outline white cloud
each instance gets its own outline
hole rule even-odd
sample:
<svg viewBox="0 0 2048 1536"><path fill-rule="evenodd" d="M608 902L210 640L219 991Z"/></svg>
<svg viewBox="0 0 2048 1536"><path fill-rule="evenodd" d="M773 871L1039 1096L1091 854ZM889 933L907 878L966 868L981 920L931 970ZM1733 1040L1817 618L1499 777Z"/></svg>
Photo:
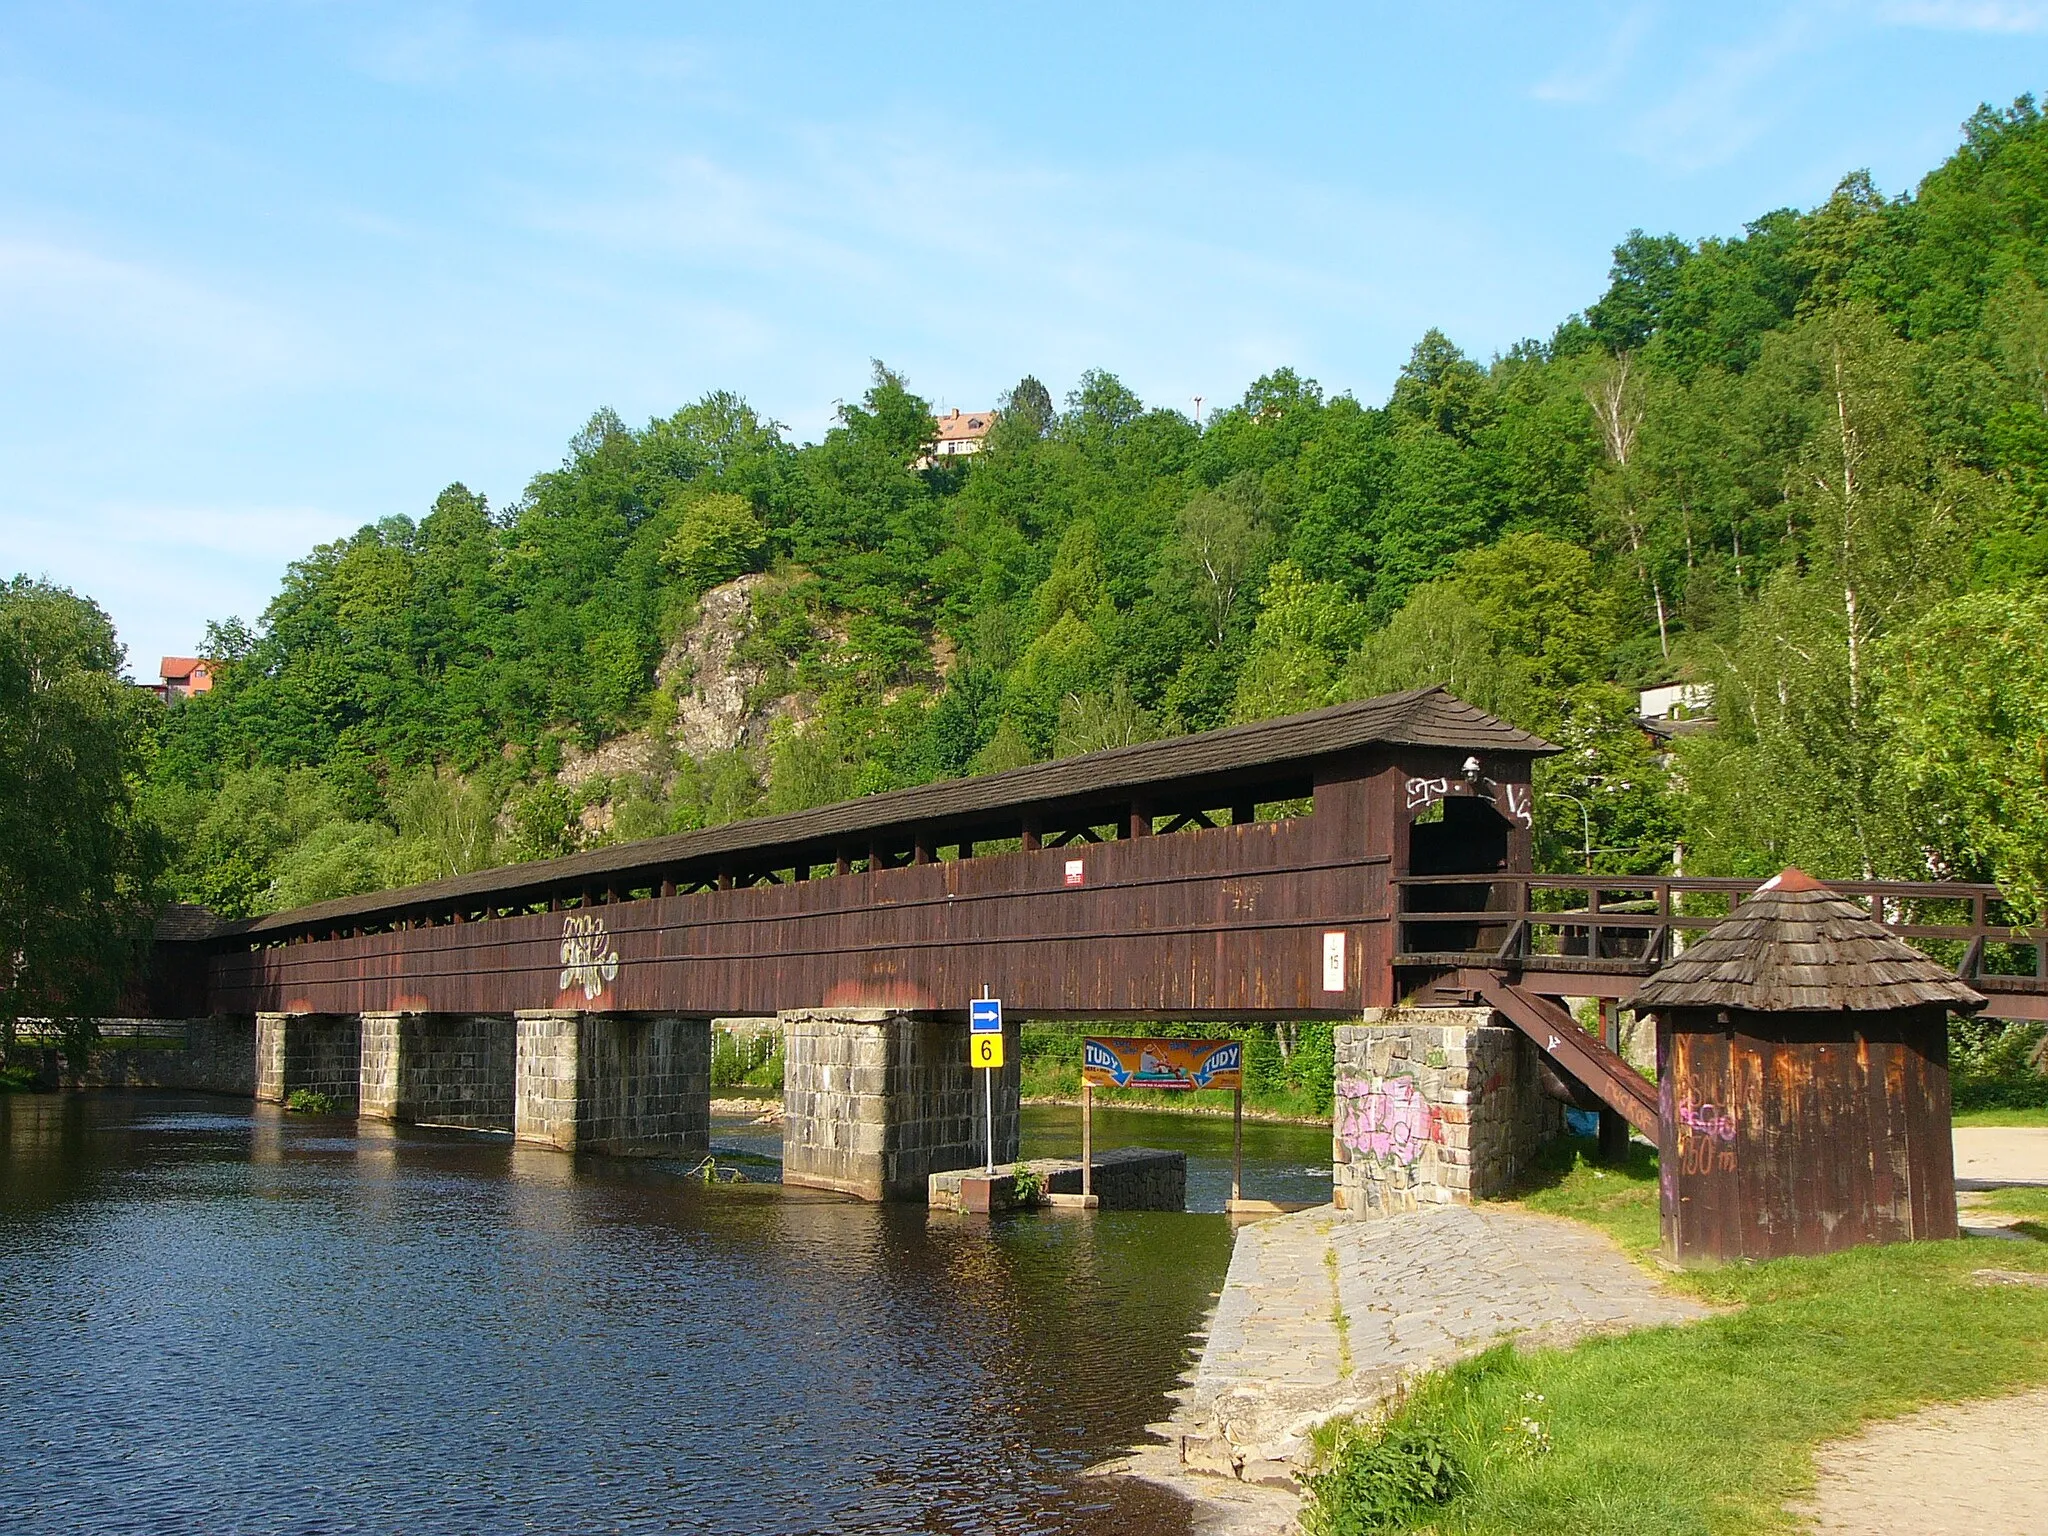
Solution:
<svg viewBox="0 0 2048 1536"><path fill-rule="evenodd" d="M1649 6L1638 6L1628 11L1598 45L1555 71L1532 88L1531 95L1537 100L1563 105L1589 104L1609 99L1624 78L1652 24L1653 14Z"/></svg>
<svg viewBox="0 0 2048 1536"><path fill-rule="evenodd" d="M1771 27L1739 46L1705 50L1701 67L1679 83L1665 102L1639 115L1629 137L1637 153L1659 165L1686 172L1703 170L1726 162L1761 137L1773 122L1773 109L1763 100L1764 88L1784 64L1808 49L1815 35L1811 12L1796 10L1780 17Z"/></svg>

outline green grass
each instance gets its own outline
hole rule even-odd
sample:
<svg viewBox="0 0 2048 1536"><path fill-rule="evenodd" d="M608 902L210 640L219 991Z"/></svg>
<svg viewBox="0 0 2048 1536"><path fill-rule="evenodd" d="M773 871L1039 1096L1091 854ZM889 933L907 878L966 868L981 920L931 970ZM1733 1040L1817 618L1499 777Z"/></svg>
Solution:
<svg viewBox="0 0 2048 1536"><path fill-rule="evenodd" d="M2018 1223L2012 1230L2048 1243L2048 1187L2013 1187L1986 1192L1973 1198L1973 1208L2010 1214L2030 1219Z"/></svg>
<svg viewBox="0 0 2048 1536"><path fill-rule="evenodd" d="M1953 1116L1953 1125L1962 1126L2048 1127L2048 1108L1987 1108L1957 1111Z"/></svg>
<svg viewBox="0 0 2048 1536"><path fill-rule="evenodd" d="M1928 1403L2002 1394L2048 1380L2048 1288L1974 1285L1975 1268L2048 1270L2048 1243L1966 1240L1863 1248L1827 1257L1694 1271L1669 1277L1673 1287L1730 1310L1693 1325L1652 1329L1560 1350L1497 1349L1428 1381L1390 1418L1386 1432L1450 1446L1463 1475L1453 1496L1382 1524L1347 1523L1341 1507L1320 1511L1321 1531L1429 1530L1441 1533L1570 1533L1574 1536L1748 1532L1791 1528L1782 1505L1810 1486L1815 1445ZM1657 1242L1655 1162L1645 1150L1624 1169L1596 1168L1573 1148L1561 1155L1522 1202L1527 1208L1592 1221L1640 1258ZM1360 1458L1381 1435L1369 1430L1343 1455Z"/></svg>

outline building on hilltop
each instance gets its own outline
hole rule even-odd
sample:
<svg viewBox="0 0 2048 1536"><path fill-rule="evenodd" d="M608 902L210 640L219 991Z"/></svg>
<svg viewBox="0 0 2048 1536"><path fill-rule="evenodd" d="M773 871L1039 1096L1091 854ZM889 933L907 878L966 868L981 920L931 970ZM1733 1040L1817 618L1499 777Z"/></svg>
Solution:
<svg viewBox="0 0 2048 1536"><path fill-rule="evenodd" d="M168 701L210 691L214 685L213 664L203 658L167 657L160 661L160 680L153 690Z"/></svg>
<svg viewBox="0 0 2048 1536"><path fill-rule="evenodd" d="M962 412L956 408L936 419L936 431L932 453L933 458L973 454L981 450L998 414L994 411Z"/></svg>

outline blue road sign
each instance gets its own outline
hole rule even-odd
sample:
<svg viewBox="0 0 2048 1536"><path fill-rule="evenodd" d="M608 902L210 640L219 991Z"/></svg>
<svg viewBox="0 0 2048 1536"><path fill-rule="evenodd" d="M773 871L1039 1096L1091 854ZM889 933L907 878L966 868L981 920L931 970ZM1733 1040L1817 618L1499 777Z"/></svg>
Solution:
<svg viewBox="0 0 2048 1536"><path fill-rule="evenodd" d="M1002 1005L1000 999L972 999L970 1007L970 1020L972 1033L1001 1033L1003 1028L1002 1019Z"/></svg>

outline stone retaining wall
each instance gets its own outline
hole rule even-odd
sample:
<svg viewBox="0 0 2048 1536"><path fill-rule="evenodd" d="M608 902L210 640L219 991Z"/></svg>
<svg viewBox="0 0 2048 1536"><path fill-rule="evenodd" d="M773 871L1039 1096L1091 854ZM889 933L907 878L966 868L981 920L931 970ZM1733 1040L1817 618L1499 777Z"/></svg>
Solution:
<svg viewBox="0 0 2048 1536"><path fill-rule="evenodd" d="M1186 1153L1177 1151L1133 1147L1107 1150L1094 1154L1091 1192L1098 1196L1100 1210L1184 1211L1186 1207ZM1080 1159L1042 1158L997 1167L997 1177L1013 1180L1019 1168L1035 1173L1048 1193L1080 1195L1082 1191ZM936 1172L928 1178L928 1201L934 1210L964 1210L961 1192L962 1180L979 1176L979 1167ZM1019 1202L1003 1201L1004 1209Z"/></svg>
<svg viewBox="0 0 2048 1536"><path fill-rule="evenodd" d="M10 1065L26 1065L35 1073L37 1086L46 1089L180 1089L249 1097L254 1093L255 1027L251 1017L180 1020L112 1019L101 1021L102 1039L91 1049L81 1070L74 1070L58 1048L34 1037L20 1039L8 1059Z"/></svg>
<svg viewBox="0 0 2048 1536"><path fill-rule="evenodd" d="M1560 1129L1561 1108L1540 1089L1537 1051L1518 1030L1495 1022L1486 1008L1395 1008L1367 1010L1364 1023L1336 1030L1336 1102L1333 1129L1333 1199L1337 1207L1356 1216L1386 1215L1438 1204L1464 1203L1505 1190L1530 1167L1538 1146Z"/></svg>

